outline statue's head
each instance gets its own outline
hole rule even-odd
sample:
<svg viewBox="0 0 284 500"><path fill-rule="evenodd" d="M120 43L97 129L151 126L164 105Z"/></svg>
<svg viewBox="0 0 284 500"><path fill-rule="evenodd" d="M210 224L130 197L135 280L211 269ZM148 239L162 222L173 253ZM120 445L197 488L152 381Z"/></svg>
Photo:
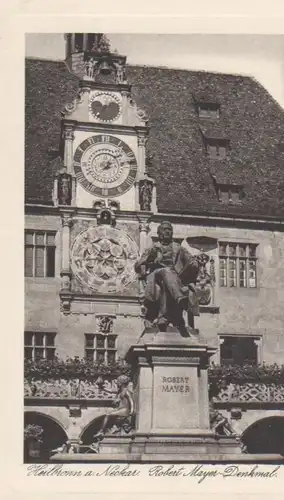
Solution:
<svg viewBox="0 0 284 500"><path fill-rule="evenodd" d="M128 376L126 375L122 375L118 376L117 380L117 384L118 388L121 388L123 386L127 386L129 384L130 380Z"/></svg>
<svg viewBox="0 0 284 500"><path fill-rule="evenodd" d="M173 227L171 223L167 221L163 221L158 227L157 231L159 238L160 241L163 242L167 243L172 241L173 233Z"/></svg>

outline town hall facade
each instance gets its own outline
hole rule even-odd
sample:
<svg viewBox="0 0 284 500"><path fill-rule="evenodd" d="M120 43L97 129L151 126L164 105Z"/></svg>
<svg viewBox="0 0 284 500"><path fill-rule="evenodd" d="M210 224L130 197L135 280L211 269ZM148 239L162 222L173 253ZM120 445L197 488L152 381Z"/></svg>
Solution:
<svg viewBox="0 0 284 500"><path fill-rule="evenodd" d="M66 61L26 59L25 260L25 429L27 441L36 441L29 432L41 433L38 447L27 452L26 460L49 457L51 451L67 443L89 446L106 410L113 404L117 376L127 372L126 352L141 336L145 327L143 302L144 284L135 271L135 264L144 250L158 239L157 230L162 221L168 221L173 226L173 239L194 256L202 257L196 287L199 292L198 314L193 318L196 335L215 349L209 369L209 389L212 407L223 415L243 441L245 453L283 453L284 403L284 311L284 238L283 234L284 198L284 112L263 87L251 77L127 65L125 57L112 50L104 34L66 34ZM108 389L102 388L100 379L106 377ZM91 367L104 366L102 373Z"/></svg>

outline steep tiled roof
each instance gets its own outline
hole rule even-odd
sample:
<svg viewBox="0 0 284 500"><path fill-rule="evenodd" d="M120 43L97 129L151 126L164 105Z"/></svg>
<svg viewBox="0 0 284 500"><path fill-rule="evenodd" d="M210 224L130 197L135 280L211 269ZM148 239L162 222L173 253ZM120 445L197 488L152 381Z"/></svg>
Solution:
<svg viewBox="0 0 284 500"><path fill-rule="evenodd" d="M72 101L78 87L78 79L70 73L64 62L60 62L32 59L26 59L26 125L25 129L26 137L26 156L25 183L27 200L38 202L51 202L54 173L53 168L54 158L59 147L61 124L61 111L65 103Z"/></svg>
<svg viewBox="0 0 284 500"><path fill-rule="evenodd" d="M284 215L284 154L279 146L284 140L284 112L263 87L251 78L247 77L161 68L130 66L127 72L134 96L140 107L146 110L150 120L150 135L147 147L154 156L150 173L157 181L158 208L160 212L208 213L234 215ZM26 83L26 192L27 200L51 202L53 171L51 150L58 149L60 130L60 110L75 97L78 86L78 79L70 73L64 62L56 62L28 59ZM245 196L243 201L235 205L226 205L219 202L216 195L212 175L216 177L218 183L243 184ZM203 136L230 139L230 147L227 157L219 160L207 157ZM220 118L199 118L196 112L195 100L220 103Z"/></svg>

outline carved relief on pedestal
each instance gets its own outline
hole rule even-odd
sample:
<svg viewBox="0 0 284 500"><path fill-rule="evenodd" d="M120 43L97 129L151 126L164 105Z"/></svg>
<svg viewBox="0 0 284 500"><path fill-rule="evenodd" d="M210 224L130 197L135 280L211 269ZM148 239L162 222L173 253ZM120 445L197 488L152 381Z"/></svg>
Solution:
<svg viewBox="0 0 284 500"><path fill-rule="evenodd" d="M71 252L71 265L73 273L80 282L87 287L100 293L114 293L119 291L135 280L134 264L138 257L138 248L136 244L125 232L109 226L102 225L98 227L90 227L86 230L78 234L73 244Z"/></svg>

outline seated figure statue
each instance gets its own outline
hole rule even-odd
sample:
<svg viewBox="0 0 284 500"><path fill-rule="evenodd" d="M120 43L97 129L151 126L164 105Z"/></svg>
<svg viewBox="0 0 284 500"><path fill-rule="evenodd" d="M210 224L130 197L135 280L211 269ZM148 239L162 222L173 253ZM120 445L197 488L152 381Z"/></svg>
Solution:
<svg viewBox="0 0 284 500"><path fill-rule="evenodd" d="M96 442L103 438L107 430L111 433L114 433L122 429L129 433L132 427L132 421L134 414L134 404L132 390L130 387L131 383L129 377L125 375L120 375L117 379L117 391L115 403L116 409L110 409L104 416L101 427L98 432L94 437ZM105 391L112 393L112 391L108 391L104 388Z"/></svg>
<svg viewBox="0 0 284 500"><path fill-rule="evenodd" d="M194 316L199 314L198 309L198 303L195 285L199 269L199 264L198 257L191 255L187 250L177 243L173 241L173 228L170 222L162 222L158 228L158 233L159 241L146 250L135 265L135 270L141 279L146 280L144 300L144 304L146 311L145 318L153 324L157 324L160 331L166 331L169 324L177 327L182 335L189 335L189 331L194 328ZM183 310L187 311L189 328L186 328L183 316Z"/></svg>

